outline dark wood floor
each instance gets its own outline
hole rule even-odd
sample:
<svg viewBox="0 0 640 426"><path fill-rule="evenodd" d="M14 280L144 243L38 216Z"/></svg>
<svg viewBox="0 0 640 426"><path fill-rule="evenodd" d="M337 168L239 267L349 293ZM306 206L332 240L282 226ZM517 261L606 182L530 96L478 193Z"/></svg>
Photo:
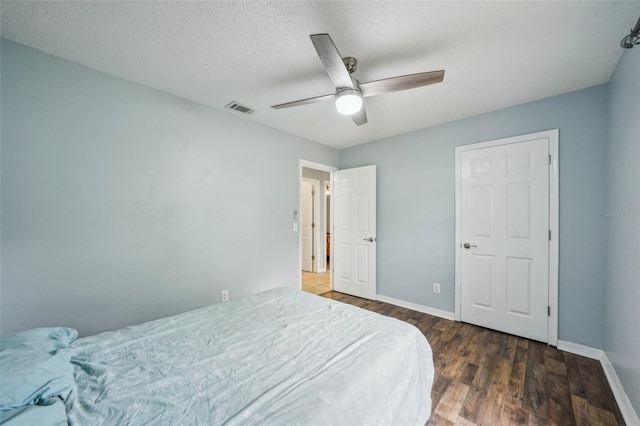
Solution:
<svg viewBox="0 0 640 426"><path fill-rule="evenodd" d="M335 292L327 292L324 296L409 322L421 330L431 344L436 372L432 392L432 415L426 425L621 425L625 424L599 362L558 350L545 344L464 323L451 321L377 301L371 301Z"/></svg>

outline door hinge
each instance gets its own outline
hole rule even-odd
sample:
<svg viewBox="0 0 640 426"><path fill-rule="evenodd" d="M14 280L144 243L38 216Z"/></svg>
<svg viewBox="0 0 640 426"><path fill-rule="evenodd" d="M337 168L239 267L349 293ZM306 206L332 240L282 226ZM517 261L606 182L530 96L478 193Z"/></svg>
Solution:
<svg viewBox="0 0 640 426"><path fill-rule="evenodd" d="M313 228L315 228L315 223L312 223L311 226Z"/></svg>
<svg viewBox="0 0 640 426"><path fill-rule="evenodd" d="M548 233L548 238L550 242L551 240L551 230L549 230Z"/></svg>
<svg viewBox="0 0 640 426"><path fill-rule="evenodd" d="M548 155L548 164L551 165L552 163L552 159L551 155Z"/></svg>
<svg viewBox="0 0 640 426"><path fill-rule="evenodd" d="M315 255L312 255L311 258L311 260L315 260Z"/></svg>
<svg viewBox="0 0 640 426"><path fill-rule="evenodd" d="M547 311L548 316L552 315L551 314L551 310L550 306L546 307L548 308Z"/></svg>

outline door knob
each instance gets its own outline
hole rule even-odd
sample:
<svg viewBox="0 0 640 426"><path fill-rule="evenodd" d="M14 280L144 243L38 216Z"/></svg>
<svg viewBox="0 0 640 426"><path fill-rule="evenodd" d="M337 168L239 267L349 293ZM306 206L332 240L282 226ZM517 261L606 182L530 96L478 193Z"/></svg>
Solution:
<svg viewBox="0 0 640 426"><path fill-rule="evenodd" d="M376 238L370 237L368 238L364 238L364 242L365 241L373 242L376 241Z"/></svg>
<svg viewBox="0 0 640 426"><path fill-rule="evenodd" d="M474 248L478 246L476 245L471 245L471 244L467 242L468 243L464 243L463 247L466 249L470 249L470 248L474 247Z"/></svg>

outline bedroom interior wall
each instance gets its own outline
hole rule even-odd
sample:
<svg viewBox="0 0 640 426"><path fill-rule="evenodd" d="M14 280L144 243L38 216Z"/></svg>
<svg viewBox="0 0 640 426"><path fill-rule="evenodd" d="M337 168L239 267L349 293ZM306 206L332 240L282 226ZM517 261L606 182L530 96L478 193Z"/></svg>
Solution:
<svg viewBox="0 0 640 426"><path fill-rule="evenodd" d="M378 171L377 215L378 220L377 273L378 294L450 312L454 311L454 232L455 216L454 147L468 144L558 128L560 172L559 339L597 348L603 348L603 308L602 301L606 253L604 208L606 171L606 150L607 86L602 85L574 92L342 150L339 155L340 168L377 164ZM432 293L433 282L441 283L441 295ZM370 113L369 120L384 120Z"/></svg>
<svg viewBox="0 0 640 426"><path fill-rule="evenodd" d="M298 210L299 158L336 166L338 151L254 123L3 40L1 46L1 153L1 235L0 332L5 333L30 327L58 325L76 327L83 336L173 314L220 301L220 291L229 288L231 299L276 286L299 287L298 233L292 232L293 210Z"/></svg>
<svg viewBox="0 0 640 426"><path fill-rule="evenodd" d="M606 207L613 215L606 216L608 264L604 297L604 349L616 372L636 413L640 414L640 308L640 262L638 262L640 250L640 80L640 48L625 51L611 80L609 98L610 105L608 191Z"/></svg>

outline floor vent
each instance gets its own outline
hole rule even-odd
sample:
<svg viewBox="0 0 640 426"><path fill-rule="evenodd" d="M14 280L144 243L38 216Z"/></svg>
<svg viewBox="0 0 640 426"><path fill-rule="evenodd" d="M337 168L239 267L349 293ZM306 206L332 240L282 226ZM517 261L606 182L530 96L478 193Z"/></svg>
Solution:
<svg viewBox="0 0 640 426"><path fill-rule="evenodd" d="M237 111L244 114L251 114L255 111L254 110L243 105L235 101L231 102L224 107L227 109L229 109Z"/></svg>

